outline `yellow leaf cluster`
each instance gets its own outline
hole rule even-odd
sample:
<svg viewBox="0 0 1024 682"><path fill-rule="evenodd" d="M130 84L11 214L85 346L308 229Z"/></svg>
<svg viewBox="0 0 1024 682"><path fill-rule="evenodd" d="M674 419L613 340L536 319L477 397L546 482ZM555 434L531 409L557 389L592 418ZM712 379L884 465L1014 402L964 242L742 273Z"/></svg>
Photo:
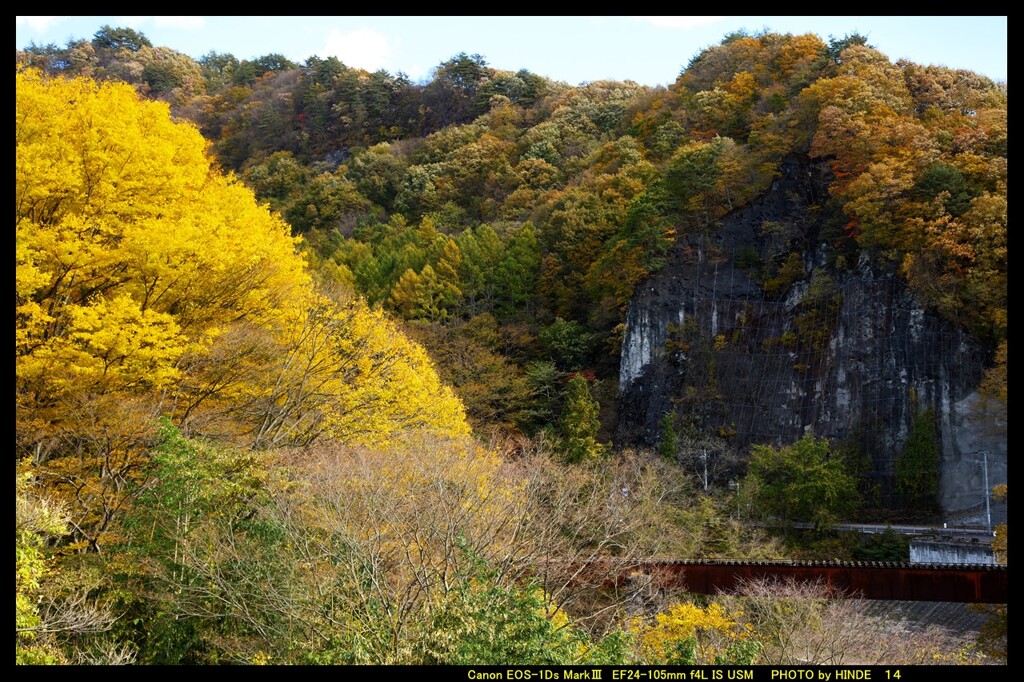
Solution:
<svg viewBox="0 0 1024 682"><path fill-rule="evenodd" d="M712 602L705 608L689 602L682 603L678 602L656 615L653 623L643 618L634 618L629 628L636 638L641 660L654 664L667 661L675 646L692 637L697 643L696 654L698 663L713 663L716 656L722 653L734 642L749 638L750 626L740 624L737 619L743 614L728 612L717 602Z"/></svg>
<svg viewBox="0 0 1024 682"><path fill-rule="evenodd" d="M258 447L308 443L322 436L360 444L380 444L405 431L425 428L448 436L468 434L463 407L452 391L441 383L424 351L361 300L318 294L287 224L256 201L251 191L211 163L205 141L193 126L172 121L166 104L140 101L130 85L45 77L30 68L16 73L16 355L19 450L41 463L77 452L79 464L61 463L63 481L97 484L97 499L109 497L107 483L135 472L158 415L167 414L191 432ZM109 514L82 509L76 520L97 518L105 528ZM112 456L124 466L116 472L97 464Z"/></svg>
<svg viewBox="0 0 1024 682"><path fill-rule="evenodd" d="M256 203L250 191L211 168L202 138L193 127L172 122L165 104L140 102L129 85L98 84L85 80L45 80L35 71L17 73L16 243L17 247L18 378L21 386L53 399L75 389L103 392L141 386L162 386L178 376L174 363L194 344L208 342L213 325L244 319L267 325L292 290L309 287L309 280L286 226Z"/></svg>

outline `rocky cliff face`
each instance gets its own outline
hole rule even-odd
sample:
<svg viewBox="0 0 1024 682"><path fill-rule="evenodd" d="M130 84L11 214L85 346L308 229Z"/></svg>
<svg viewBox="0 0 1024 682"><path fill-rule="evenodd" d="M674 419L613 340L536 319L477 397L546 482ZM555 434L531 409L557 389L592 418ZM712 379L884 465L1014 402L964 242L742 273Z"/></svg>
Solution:
<svg viewBox="0 0 1024 682"><path fill-rule="evenodd" d="M832 217L819 207L827 200L828 167L794 157L783 163L781 175L761 198L727 216L714 234L678 243L667 265L637 289L628 311L620 365L619 441L657 444L664 415L669 412L696 420L705 432L717 432L742 453L753 443L786 444L809 432L832 439L854 441L871 457L871 473L885 490L891 490L894 460L905 444L914 416L931 407L942 447L941 500L946 513L984 502L980 451L987 450L989 485L1006 481L1006 444L991 422L977 412L975 390L991 352L953 324L922 309L896 274L863 252L852 263L839 256L820 238Z"/></svg>

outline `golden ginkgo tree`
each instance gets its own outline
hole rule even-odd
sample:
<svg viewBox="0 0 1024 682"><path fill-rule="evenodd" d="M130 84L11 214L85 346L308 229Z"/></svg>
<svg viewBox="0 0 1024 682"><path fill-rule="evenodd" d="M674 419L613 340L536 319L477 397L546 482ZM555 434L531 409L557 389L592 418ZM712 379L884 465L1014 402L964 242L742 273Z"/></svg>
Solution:
<svg viewBox="0 0 1024 682"><path fill-rule="evenodd" d="M78 538L94 548L112 527L132 483L141 476L158 415L169 415L186 432L255 447L310 443L321 436L366 444L384 441L408 429L427 429L449 435L468 433L461 403L438 378L426 354L382 316L351 295L318 293L286 223L255 200L252 192L209 160L204 139L193 126L171 120L167 104L141 101L130 85L52 78L27 68L16 75L16 350L17 452L70 502L70 520Z"/></svg>

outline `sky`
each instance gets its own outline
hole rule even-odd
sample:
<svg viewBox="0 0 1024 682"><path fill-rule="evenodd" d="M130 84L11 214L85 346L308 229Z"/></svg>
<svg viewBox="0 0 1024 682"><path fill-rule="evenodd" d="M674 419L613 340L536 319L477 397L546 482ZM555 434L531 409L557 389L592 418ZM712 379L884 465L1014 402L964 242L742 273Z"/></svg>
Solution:
<svg viewBox="0 0 1024 682"><path fill-rule="evenodd" d="M869 43L894 61L904 58L920 64L972 70L998 81L1007 81L1007 16L677 16L673 17L491 16L340 17L254 16L20 16L16 18L17 49L23 49L31 43L65 45L69 39L90 39L102 25L131 27L144 33L155 46L167 46L197 59L210 51L233 54L241 60L277 52L300 64L310 56L335 56L348 66L405 74L416 82L430 79L432 68L461 52L482 55L490 67L506 70L524 69L571 85L600 80L629 80L652 86L671 84L699 50L720 43L724 36L742 28L752 33L767 28L775 32L840 37L856 32L866 36Z"/></svg>

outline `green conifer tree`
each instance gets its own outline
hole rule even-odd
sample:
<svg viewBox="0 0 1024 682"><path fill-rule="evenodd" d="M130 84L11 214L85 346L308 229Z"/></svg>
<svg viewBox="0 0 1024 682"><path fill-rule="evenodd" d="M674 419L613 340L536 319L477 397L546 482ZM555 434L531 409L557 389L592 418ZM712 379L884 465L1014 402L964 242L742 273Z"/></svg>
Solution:
<svg viewBox="0 0 1024 682"><path fill-rule="evenodd" d="M592 396L586 378L578 373L567 383L565 406L560 422L561 439L559 450L566 461L572 463L595 460L604 455L607 447L596 439L600 425L598 417L599 404Z"/></svg>

